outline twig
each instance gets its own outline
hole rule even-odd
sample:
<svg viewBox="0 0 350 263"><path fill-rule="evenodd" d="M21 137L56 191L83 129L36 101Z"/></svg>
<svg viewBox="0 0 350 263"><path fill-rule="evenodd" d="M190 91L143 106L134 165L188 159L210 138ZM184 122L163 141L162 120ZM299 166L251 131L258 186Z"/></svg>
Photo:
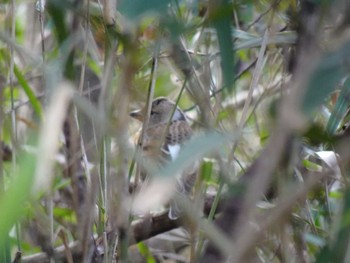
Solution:
<svg viewBox="0 0 350 263"><path fill-rule="evenodd" d="M248 31L252 26L258 22L268 13L273 9L278 6L281 1L282 0L276 0L278 1L273 1L269 7L263 12L253 21L247 26L246 31Z"/></svg>
<svg viewBox="0 0 350 263"><path fill-rule="evenodd" d="M160 49L160 40L158 40L155 47L153 57L151 71L151 78L148 89L146 104L145 109L146 107L146 111L143 113L144 115L143 123L141 133L138 144L139 147L136 148L136 151L135 156L138 156L139 150L140 152L143 147L143 143L146 132L148 125L151 112L151 108L154 94L156 79L156 71L158 67L158 60ZM138 184L139 183L141 170L139 166L137 166L137 169L135 179L136 184Z"/></svg>

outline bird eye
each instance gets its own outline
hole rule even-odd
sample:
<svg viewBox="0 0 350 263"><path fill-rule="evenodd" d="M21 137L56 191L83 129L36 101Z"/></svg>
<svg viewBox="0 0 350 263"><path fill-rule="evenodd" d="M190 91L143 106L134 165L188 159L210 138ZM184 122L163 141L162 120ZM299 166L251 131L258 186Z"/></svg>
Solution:
<svg viewBox="0 0 350 263"><path fill-rule="evenodd" d="M164 99L160 98L155 100L154 100L152 104L154 105L158 105L164 101L166 101Z"/></svg>

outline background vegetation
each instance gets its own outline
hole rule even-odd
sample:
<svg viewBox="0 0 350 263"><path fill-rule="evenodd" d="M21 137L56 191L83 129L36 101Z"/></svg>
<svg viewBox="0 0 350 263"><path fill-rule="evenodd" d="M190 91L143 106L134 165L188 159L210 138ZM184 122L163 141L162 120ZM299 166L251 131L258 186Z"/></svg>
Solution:
<svg viewBox="0 0 350 263"><path fill-rule="evenodd" d="M348 175L350 168L349 132L347 127L350 87L348 76L350 49L349 29L350 1L284 0L259 1L243 0L214 0L82 1L62 0L14 1L0 2L0 262L308 262L349 262L350 213L350 193ZM165 96L175 101L186 113L196 134L174 163L168 164L153 175L160 188L150 193L137 191L137 165L140 155L135 143L140 124L128 117L130 111L148 104L157 96ZM196 161L200 162L199 175L191 202L178 198L186 213L181 220L170 221L157 195L166 182L187 165Z"/></svg>

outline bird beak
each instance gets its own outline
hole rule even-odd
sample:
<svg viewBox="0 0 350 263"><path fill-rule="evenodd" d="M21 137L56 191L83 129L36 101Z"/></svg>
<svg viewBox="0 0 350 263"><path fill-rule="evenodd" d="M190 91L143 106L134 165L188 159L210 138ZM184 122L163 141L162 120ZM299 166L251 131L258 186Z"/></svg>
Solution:
<svg viewBox="0 0 350 263"><path fill-rule="evenodd" d="M144 117L143 110L141 109L137 110L136 110L129 113L129 114L131 117L136 119L142 122Z"/></svg>

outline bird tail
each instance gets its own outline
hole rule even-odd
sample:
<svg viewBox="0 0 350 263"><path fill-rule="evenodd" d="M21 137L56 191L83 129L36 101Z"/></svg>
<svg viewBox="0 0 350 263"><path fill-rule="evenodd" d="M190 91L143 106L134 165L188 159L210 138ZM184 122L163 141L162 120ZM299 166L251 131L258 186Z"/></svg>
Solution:
<svg viewBox="0 0 350 263"><path fill-rule="evenodd" d="M193 173L187 174L185 177L184 174L180 180L177 180L177 192L175 196L179 194L188 198L192 190L196 180L197 174L196 172ZM170 202L168 215L169 219L174 220L178 219L183 213L183 210L181 206L177 203L176 198L173 198Z"/></svg>

